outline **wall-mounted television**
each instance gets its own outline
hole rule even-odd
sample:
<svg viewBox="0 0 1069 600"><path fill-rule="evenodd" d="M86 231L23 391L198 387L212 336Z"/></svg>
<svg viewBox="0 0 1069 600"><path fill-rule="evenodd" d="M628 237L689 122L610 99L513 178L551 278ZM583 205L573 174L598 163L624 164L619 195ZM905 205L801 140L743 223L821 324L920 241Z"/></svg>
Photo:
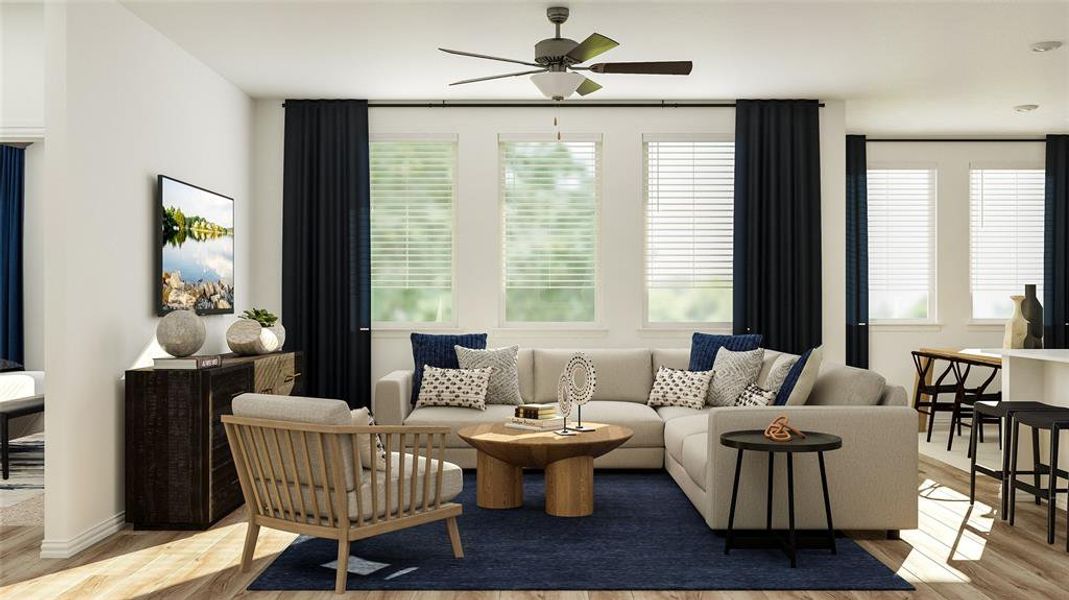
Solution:
<svg viewBox="0 0 1069 600"><path fill-rule="evenodd" d="M225 314L234 312L234 202L232 198L159 174L157 183L158 213L157 229L159 255L156 288L157 313L162 316L174 310L191 309L200 314Z"/></svg>

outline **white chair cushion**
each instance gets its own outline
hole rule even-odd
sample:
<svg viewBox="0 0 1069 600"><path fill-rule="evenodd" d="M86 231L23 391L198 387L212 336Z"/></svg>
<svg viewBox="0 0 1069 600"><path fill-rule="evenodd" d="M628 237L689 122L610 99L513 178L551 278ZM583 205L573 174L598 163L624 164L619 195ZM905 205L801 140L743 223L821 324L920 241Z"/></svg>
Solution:
<svg viewBox="0 0 1069 600"><path fill-rule="evenodd" d="M406 481L404 487L405 498L403 503L399 502L397 487L400 460L398 452L391 452L391 512L396 511L399 505L406 510L411 508L414 498L417 510L422 508L425 469L428 461L422 456L418 457L416 485L414 489L409 489L413 457L409 454L404 454L404 473ZM373 509L370 471L364 470L360 490L360 501L364 510L360 510L355 490L348 493L348 513L351 519L356 519L358 514L362 514L365 519L371 517ZM442 492L441 503L453 500L463 489L463 470L458 466L448 462L443 462ZM385 471L376 471L379 509L377 516L381 517L386 514L386 486ZM430 459L430 470L428 490L428 506L432 506L437 487L437 478L438 460Z"/></svg>

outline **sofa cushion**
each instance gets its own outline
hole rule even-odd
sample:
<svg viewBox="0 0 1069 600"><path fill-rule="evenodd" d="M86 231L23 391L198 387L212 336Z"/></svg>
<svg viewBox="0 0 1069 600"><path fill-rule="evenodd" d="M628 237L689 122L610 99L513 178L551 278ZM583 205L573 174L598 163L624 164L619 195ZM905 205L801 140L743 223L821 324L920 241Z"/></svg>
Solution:
<svg viewBox="0 0 1069 600"><path fill-rule="evenodd" d="M466 426L492 422L504 422L514 416L515 407L508 405L487 405L485 410L478 410L469 408L447 407L423 407L414 409L404 421L404 425L417 426L447 426L451 428L451 432L446 436L446 446L450 448L466 448L471 447L456 435L457 430Z"/></svg>
<svg viewBox="0 0 1069 600"><path fill-rule="evenodd" d="M884 377L872 371L845 366L834 365L824 369L814 386L806 404L811 405L846 406L874 406L880 403L886 381Z"/></svg>
<svg viewBox="0 0 1069 600"><path fill-rule="evenodd" d="M652 349L652 371L654 374L662 367L683 370L689 370L690 356L690 348L672 348L670 349Z"/></svg>
<svg viewBox="0 0 1069 600"><path fill-rule="evenodd" d="M521 397L524 403L535 402L534 383L534 364L533 359L534 353L532 349L520 347L517 357L517 363L518 381Z"/></svg>
<svg viewBox="0 0 1069 600"><path fill-rule="evenodd" d="M459 365L455 350L456 345L478 349L486 349L487 333L452 335L440 335L417 333L412 333L410 337L414 364L411 404L415 405L418 401L423 375L424 366L428 365L434 367L450 369L458 369Z"/></svg>
<svg viewBox="0 0 1069 600"><path fill-rule="evenodd" d="M692 341L689 366L689 370L700 371L712 369L717 352L722 347L735 351L744 351L757 349L761 344L763 336L759 334L719 335L696 332L692 336Z"/></svg>
<svg viewBox="0 0 1069 600"><path fill-rule="evenodd" d="M631 349L602 349L582 350L592 361L597 373L597 385L592 399L636 402L646 404L652 384L651 352L645 348ZM557 388L559 379L567 363L577 351L564 349L534 349L535 402L557 402Z"/></svg>
<svg viewBox="0 0 1069 600"><path fill-rule="evenodd" d="M685 470L692 480L706 491L706 466L708 462L708 432L704 431L687 436L683 441L681 454L682 458L681 462Z"/></svg>
<svg viewBox="0 0 1069 600"><path fill-rule="evenodd" d="M683 444L685 439L695 434L708 432L710 421L709 413L702 413L673 419L664 424L664 432L665 452L682 465L683 459Z"/></svg>
<svg viewBox="0 0 1069 600"><path fill-rule="evenodd" d="M673 419L681 417L690 416L698 414L706 414L714 408L710 406L706 406L699 410L678 406L666 406L664 407L658 407L656 410L661 419L666 422Z"/></svg>
<svg viewBox="0 0 1069 600"><path fill-rule="evenodd" d="M624 426L630 428L634 434L622 447L637 447L660 448L664 445L663 433L664 429L664 424L656 411L648 406L629 401L595 400L582 407L582 415L584 422L604 423ZM574 408L569 423L575 421L577 414Z"/></svg>

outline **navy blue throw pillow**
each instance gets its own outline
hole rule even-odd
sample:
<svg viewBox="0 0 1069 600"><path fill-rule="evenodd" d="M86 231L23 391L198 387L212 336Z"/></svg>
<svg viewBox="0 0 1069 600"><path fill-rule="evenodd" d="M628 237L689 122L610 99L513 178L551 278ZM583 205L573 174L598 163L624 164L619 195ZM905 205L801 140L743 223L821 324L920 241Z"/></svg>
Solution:
<svg viewBox="0 0 1069 600"><path fill-rule="evenodd" d="M763 339L761 334L720 335L695 332L692 337L692 342L689 367L689 371L706 371L711 370L718 350L723 347L733 351L745 351L754 350L760 347Z"/></svg>
<svg viewBox="0 0 1069 600"><path fill-rule="evenodd" d="M487 342L487 333L451 335L438 335L419 333L411 333L411 341L414 364L414 371L411 402L415 406L419 395L425 365L441 368L454 369L460 368L454 346L460 346L473 349L485 349Z"/></svg>
<svg viewBox="0 0 1069 600"><path fill-rule="evenodd" d="M792 367L785 378L778 392L774 405L782 406L786 404L813 350L809 349L800 355L799 359Z"/></svg>

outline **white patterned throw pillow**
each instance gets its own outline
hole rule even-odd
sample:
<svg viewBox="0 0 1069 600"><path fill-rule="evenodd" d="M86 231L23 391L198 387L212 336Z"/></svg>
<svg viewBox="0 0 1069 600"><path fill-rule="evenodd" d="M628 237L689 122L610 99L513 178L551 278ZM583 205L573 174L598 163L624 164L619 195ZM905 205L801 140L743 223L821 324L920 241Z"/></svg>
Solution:
<svg viewBox="0 0 1069 600"><path fill-rule="evenodd" d="M766 390L754 384L750 384L736 399L733 405L742 407L763 406L773 405L778 394L774 391Z"/></svg>
<svg viewBox="0 0 1069 600"><path fill-rule="evenodd" d="M486 404L518 405L523 403L519 390L518 367L518 356L519 346L491 349L471 349L458 345L455 346L459 367L463 369L471 369L491 367L494 369L489 381L486 398Z"/></svg>
<svg viewBox="0 0 1069 600"><path fill-rule="evenodd" d="M493 369L492 367L473 369L449 369L433 367L426 365L424 371L423 379L416 407L447 406L485 410L488 385Z"/></svg>
<svg viewBox="0 0 1069 600"><path fill-rule="evenodd" d="M359 452L361 464L364 469L372 469L372 462L371 437L373 437L377 459L374 466L375 470L384 470L386 466L386 458L387 454L379 435L372 436L361 434L356 434L355 439ZM367 408L360 408L351 411L351 417L352 425L357 427L376 426L375 420Z"/></svg>
<svg viewBox="0 0 1069 600"><path fill-rule="evenodd" d="M721 347L716 354L713 366L714 376L709 388L708 399L711 406L734 406L735 399L750 385L756 383L761 370L764 352L763 348L747 351L734 351Z"/></svg>
<svg viewBox="0 0 1069 600"><path fill-rule="evenodd" d="M713 376L713 371L695 371L679 370L661 366L658 370L655 381L648 399L648 405L652 407L671 406L678 406L696 409L704 408L707 391Z"/></svg>
<svg viewBox="0 0 1069 600"><path fill-rule="evenodd" d="M789 372L799 360L800 356L783 353L776 357L771 366L767 375L761 384L764 389L774 392L778 392Z"/></svg>

